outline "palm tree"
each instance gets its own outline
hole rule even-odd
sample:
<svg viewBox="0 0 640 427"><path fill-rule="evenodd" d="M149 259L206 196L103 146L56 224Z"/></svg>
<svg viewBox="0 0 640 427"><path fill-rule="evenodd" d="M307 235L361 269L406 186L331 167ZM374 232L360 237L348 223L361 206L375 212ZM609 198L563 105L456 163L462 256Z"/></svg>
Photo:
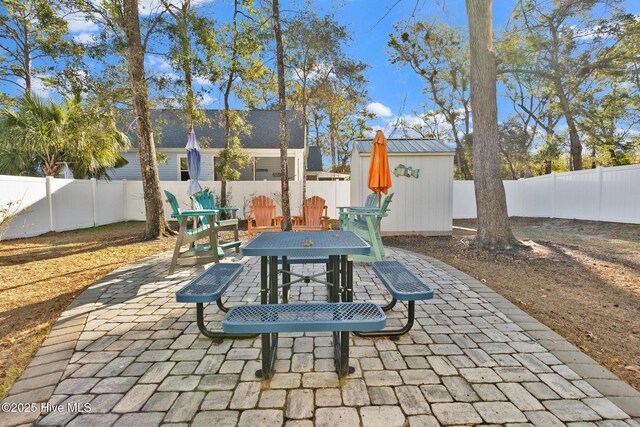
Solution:
<svg viewBox="0 0 640 427"><path fill-rule="evenodd" d="M108 168L120 166L126 163L119 153L127 149L130 143L126 135L117 129L114 115L109 111L93 109L84 105L79 95L69 98L58 104L50 99L46 101L35 95L26 94L18 100L16 108L7 108L0 111L0 174L57 176L63 164L67 164L76 178L95 177L108 177L107 172Z"/></svg>

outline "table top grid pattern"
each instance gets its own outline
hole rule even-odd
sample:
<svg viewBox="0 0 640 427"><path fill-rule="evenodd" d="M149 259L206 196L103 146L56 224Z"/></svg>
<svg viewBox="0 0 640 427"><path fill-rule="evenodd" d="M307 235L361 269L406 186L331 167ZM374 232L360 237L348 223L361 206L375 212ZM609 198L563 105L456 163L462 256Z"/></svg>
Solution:
<svg viewBox="0 0 640 427"><path fill-rule="evenodd" d="M347 255L367 255L370 251L370 245L351 231L329 231L327 232L286 232L262 233L242 248L243 255L252 256L285 256L294 255L298 256Z"/></svg>

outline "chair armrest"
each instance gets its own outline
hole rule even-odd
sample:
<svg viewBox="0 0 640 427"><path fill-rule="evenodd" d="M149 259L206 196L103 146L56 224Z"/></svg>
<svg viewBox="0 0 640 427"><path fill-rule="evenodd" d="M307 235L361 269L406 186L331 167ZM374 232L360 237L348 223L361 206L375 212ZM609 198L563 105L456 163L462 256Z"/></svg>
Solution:
<svg viewBox="0 0 640 427"><path fill-rule="evenodd" d="M292 218L294 225L302 225L303 221L303 217L302 216L298 216L296 215L297 216L292 216Z"/></svg>
<svg viewBox="0 0 640 427"><path fill-rule="evenodd" d="M214 209L222 211L238 211L239 209L240 208L230 207L217 207Z"/></svg>
<svg viewBox="0 0 640 427"><path fill-rule="evenodd" d="M277 216L274 218L274 222L275 222L274 226L278 226L281 225L282 217L283 216Z"/></svg>
<svg viewBox="0 0 640 427"><path fill-rule="evenodd" d="M208 216L217 215L217 209L201 209L197 210L183 210L182 213L183 215L194 216Z"/></svg>

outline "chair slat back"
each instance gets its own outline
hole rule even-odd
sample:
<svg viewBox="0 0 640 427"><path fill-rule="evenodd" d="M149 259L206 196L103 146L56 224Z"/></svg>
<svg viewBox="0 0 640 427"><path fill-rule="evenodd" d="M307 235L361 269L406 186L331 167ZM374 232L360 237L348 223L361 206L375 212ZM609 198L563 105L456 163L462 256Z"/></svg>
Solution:
<svg viewBox="0 0 640 427"><path fill-rule="evenodd" d="M254 217L256 223L256 227L264 227L273 225L273 221L276 216L276 206L274 201L270 198L266 196L257 196L252 200L251 207Z"/></svg>
<svg viewBox="0 0 640 427"><path fill-rule="evenodd" d="M172 213L176 215L177 215L181 214L181 210L178 202L175 196L171 193L165 190L164 192L167 199L166 201L168 202L172 209Z"/></svg>
<svg viewBox="0 0 640 427"><path fill-rule="evenodd" d="M318 196L313 196L313 197L306 199L303 204L303 214L305 225L310 226L322 226L322 215L326 216L326 201L322 198Z"/></svg>
<svg viewBox="0 0 640 427"><path fill-rule="evenodd" d="M387 212L388 209L393 197L394 193L391 193L387 195L382 203L380 208L380 212L383 213Z"/></svg>
<svg viewBox="0 0 640 427"><path fill-rule="evenodd" d="M375 193L371 193L367 196L364 207L370 208L374 208L377 207L378 201L378 195Z"/></svg>
<svg viewBox="0 0 640 427"><path fill-rule="evenodd" d="M196 193L191 196L194 202L194 207L197 209L216 209L215 198L212 192L204 191L200 192Z"/></svg>

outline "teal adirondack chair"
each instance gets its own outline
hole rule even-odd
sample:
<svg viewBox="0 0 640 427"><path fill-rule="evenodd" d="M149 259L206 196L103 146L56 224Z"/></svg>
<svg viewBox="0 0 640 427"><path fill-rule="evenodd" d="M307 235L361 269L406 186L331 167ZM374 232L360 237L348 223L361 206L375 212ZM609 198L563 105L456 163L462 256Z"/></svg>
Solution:
<svg viewBox="0 0 640 427"><path fill-rule="evenodd" d="M169 271L169 275L174 273L176 265L193 265L199 263L219 262L219 259L224 256L224 253L218 244L218 226L216 222L217 211L213 210L182 210L176 198L172 193L165 191L167 201L171 207L172 211L171 217L176 219L180 225L179 231ZM204 238L208 238L208 244L197 244L197 241ZM192 218L193 226L189 227L188 218ZM183 252L182 248L185 245L189 245L188 249ZM206 218L207 223L205 224L202 218Z"/></svg>
<svg viewBox="0 0 640 427"><path fill-rule="evenodd" d="M371 254L368 256L353 256L354 261L383 261L386 257L380 233L380 225L382 218L388 215L389 205L391 203L394 193L390 193L385 198L380 207L369 208L363 207L345 208L340 213L340 217L341 229L345 230L352 231L366 241L371 245Z"/></svg>
<svg viewBox="0 0 640 427"><path fill-rule="evenodd" d="M237 212L240 208L230 207L218 207L216 206L214 194L208 191L202 191L191 195L193 205L195 209L207 209L214 210L219 213L216 217L218 228L221 229L231 228L234 232L234 240L226 243L219 243L219 245L223 250L234 246L237 254L241 243L239 237ZM225 212L232 218L222 219L220 213ZM208 220L205 216L202 220L203 224L208 224Z"/></svg>

